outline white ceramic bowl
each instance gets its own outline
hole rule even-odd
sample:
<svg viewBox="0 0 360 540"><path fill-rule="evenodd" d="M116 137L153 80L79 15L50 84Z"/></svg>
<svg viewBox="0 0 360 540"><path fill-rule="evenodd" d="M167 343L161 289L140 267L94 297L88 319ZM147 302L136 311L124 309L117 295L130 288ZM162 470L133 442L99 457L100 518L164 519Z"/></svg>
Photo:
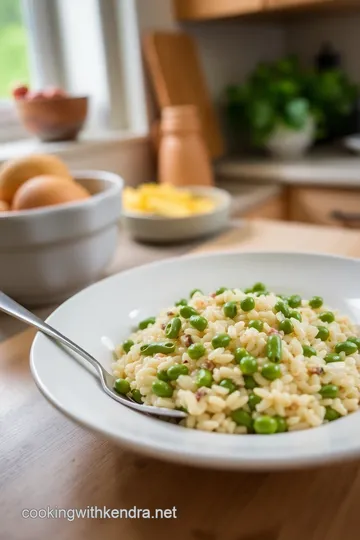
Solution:
<svg viewBox="0 0 360 540"><path fill-rule="evenodd" d="M101 171L77 171L72 173L76 180L90 191L93 196L87 200L68 204L18 212L0 213L0 290L28 305L37 305L53 303L62 300L100 277L101 272L110 260L116 248L118 229L118 222L121 211L121 195L123 180L115 174Z"/></svg>
<svg viewBox="0 0 360 540"><path fill-rule="evenodd" d="M360 323L360 261L335 257L306 254L246 253L234 253L183 257L140 267L108 278L84 290L66 302L49 317L48 322L70 337L100 360L109 369L111 362L110 353L103 348L100 337L107 336L115 343L122 341L135 323L184 296L193 288L199 286L207 292L225 284L230 287L242 287L263 280L271 289L284 294L296 292L308 298L315 294L323 296L327 303L352 317L355 322ZM37 335L31 351L31 369L37 385L52 404L69 417L119 444L155 457L188 464L224 469L280 469L313 465L360 456L360 411L346 417L314 429L268 436L258 435L237 435L210 433L188 429L149 417L126 408L104 394L93 374L43 335Z"/></svg>
<svg viewBox="0 0 360 540"><path fill-rule="evenodd" d="M197 214L192 216L181 218L170 218L153 215L144 215L139 213L127 211L123 208L123 222L125 227L129 232L133 238L144 241L162 243L189 240L216 233L227 225L230 213L231 197L227 191L218 188L194 186L189 186L186 189L197 195L213 199L216 205L213 211L205 214Z"/></svg>

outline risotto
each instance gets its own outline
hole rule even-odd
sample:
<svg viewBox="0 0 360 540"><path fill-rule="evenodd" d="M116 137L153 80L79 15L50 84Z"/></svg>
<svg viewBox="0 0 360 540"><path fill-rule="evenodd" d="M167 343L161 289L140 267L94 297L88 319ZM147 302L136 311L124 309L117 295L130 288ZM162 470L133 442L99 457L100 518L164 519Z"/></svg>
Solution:
<svg viewBox="0 0 360 540"><path fill-rule="evenodd" d="M244 290L222 287L208 295L199 290L192 291L189 300L182 299L153 317L141 322L137 331L116 348L113 372L117 379L115 387L119 393L131 395L139 403L186 411L188 416L179 422L182 426L213 432L236 434L270 434L316 427L356 411L359 407L360 389L360 339L357 335L357 330L348 317L324 305L321 296L306 300L297 295L285 297L268 291L263 283L257 283L250 289Z"/></svg>

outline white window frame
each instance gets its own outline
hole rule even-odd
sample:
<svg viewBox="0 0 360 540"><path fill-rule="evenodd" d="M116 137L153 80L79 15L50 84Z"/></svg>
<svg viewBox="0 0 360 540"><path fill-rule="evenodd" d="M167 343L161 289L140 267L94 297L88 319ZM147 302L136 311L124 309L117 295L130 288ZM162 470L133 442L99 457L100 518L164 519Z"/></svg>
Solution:
<svg viewBox="0 0 360 540"><path fill-rule="evenodd" d="M62 87L63 79L61 70L55 70L54 65L61 65L61 57L59 53L58 46L59 40L54 23L56 14L54 10L54 3L47 0L21 0L24 19L24 23L28 28L29 58L31 78L31 86L34 88L40 88L51 83ZM18 118L14 104L11 100L0 100L0 143L5 142L9 142L30 137Z"/></svg>

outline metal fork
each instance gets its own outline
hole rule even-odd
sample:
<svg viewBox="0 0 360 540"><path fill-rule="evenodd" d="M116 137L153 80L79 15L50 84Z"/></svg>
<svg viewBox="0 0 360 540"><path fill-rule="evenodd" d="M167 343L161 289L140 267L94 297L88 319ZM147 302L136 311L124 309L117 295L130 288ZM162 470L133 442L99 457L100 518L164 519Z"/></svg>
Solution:
<svg viewBox="0 0 360 540"><path fill-rule="evenodd" d="M188 415L181 411L139 404L131 400L129 397L118 394L114 389L114 385L116 378L106 371L100 363L92 356L78 345L29 311L4 293L0 291L0 310L15 318L16 318L27 324L36 328L46 336L64 345L79 355L94 367L97 375L100 380L102 388L107 395L125 406L144 413L157 416L162 416L181 419Z"/></svg>

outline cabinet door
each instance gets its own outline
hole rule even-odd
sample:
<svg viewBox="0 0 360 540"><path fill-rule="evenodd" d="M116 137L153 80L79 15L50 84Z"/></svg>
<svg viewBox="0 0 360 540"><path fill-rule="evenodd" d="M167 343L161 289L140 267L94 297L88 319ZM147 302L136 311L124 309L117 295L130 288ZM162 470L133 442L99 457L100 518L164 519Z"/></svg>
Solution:
<svg viewBox="0 0 360 540"><path fill-rule="evenodd" d="M289 211L291 220L322 225L332 225L349 227L354 228L360 228L360 190L356 190L312 188L305 187L303 188L291 188L289 196Z"/></svg>
<svg viewBox="0 0 360 540"><path fill-rule="evenodd" d="M266 0L182 0L174 0L174 6L176 18L182 20L193 20L219 18L230 17L248 13L252 13L260 11L264 8Z"/></svg>

